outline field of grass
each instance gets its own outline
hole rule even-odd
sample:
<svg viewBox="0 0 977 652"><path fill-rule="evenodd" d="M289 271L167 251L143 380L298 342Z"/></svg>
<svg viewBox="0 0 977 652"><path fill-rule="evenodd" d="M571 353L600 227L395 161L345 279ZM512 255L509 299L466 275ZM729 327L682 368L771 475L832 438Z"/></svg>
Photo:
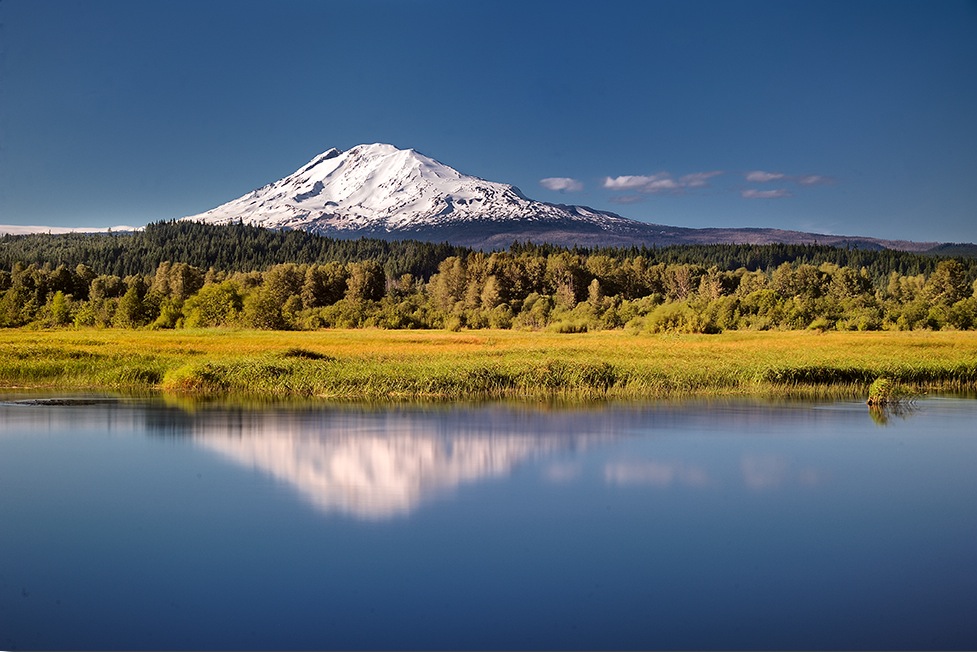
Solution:
<svg viewBox="0 0 977 652"><path fill-rule="evenodd" d="M718 335L638 335L617 331L565 334L510 331L432 331L328 330L313 332L283 332L231 330L134 331L112 330L0 330L0 389L155 391L177 394L283 397L295 396L340 399L448 399L490 397L645 398L684 395L748 394L762 396L809 395L866 397L870 383L884 376L919 391L977 389L977 332L731 332Z"/></svg>

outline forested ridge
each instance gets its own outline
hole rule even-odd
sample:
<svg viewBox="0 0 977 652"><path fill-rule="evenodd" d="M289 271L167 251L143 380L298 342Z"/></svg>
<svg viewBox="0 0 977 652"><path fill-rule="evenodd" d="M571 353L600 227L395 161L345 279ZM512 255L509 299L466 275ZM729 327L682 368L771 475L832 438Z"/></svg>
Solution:
<svg viewBox="0 0 977 652"><path fill-rule="evenodd" d="M392 276L408 273L427 277L435 272L440 261L449 256L465 253L467 249L450 245L410 241L387 241L376 239L345 240L323 237L299 230L273 230L240 224L220 226L191 222L170 221L151 224L141 231L115 233L0 236L0 268L9 269L16 263L74 267L83 264L100 274L123 276L154 273L160 263L167 261L184 263L201 268L232 272L262 270L274 264L290 262L305 263L376 261Z"/></svg>
<svg viewBox="0 0 977 652"><path fill-rule="evenodd" d="M242 225L216 226L190 222L162 222L132 233L7 236L0 238L0 326L168 328L218 326L287 329L335 327L426 328L516 328L576 331L622 328L660 332L716 332L733 329L969 329L977 327L977 260L892 251L793 245L715 245L589 249L515 243L506 251L484 252L443 244L372 239L340 240L297 231L276 231Z"/></svg>

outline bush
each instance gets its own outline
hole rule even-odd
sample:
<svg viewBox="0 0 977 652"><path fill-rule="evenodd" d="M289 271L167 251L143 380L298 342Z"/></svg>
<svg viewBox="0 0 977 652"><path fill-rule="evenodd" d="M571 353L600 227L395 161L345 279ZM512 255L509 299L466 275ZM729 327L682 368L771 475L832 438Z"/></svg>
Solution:
<svg viewBox="0 0 977 652"><path fill-rule="evenodd" d="M588 325L582 321L576 321L562 320L552 324L551 323L547 330L562 334L567 334L584 333L588 332Z"/></svg>
<svg viewBox="0 0 977 652"><path fill-rule="evenodd" d="M238 318L243 306L243 300L237 285L229 280L218 284L213 284L205 286L194 295L187 299L183 307L184 321L184 326L190 328L224 326L233 324Z"/></svg>
<svg viewBox="0 0 977 652"><path fill-rule="evenodd" d="M664 303L655 309L647 318L645 324L649 332L656 333L674 332L679 333L715 333L719 330L709 319L707 315L695 310L689 305L683 302Z"/></svg>
<svg viewBox="0 0 977 652"><path fill-rule="evenodd" d="M908 397L907 392L896 382L886 377L879 377L873 382L869 388L869 395L867 401L868 406L882 407L888 405L900 403Z"/></svg>

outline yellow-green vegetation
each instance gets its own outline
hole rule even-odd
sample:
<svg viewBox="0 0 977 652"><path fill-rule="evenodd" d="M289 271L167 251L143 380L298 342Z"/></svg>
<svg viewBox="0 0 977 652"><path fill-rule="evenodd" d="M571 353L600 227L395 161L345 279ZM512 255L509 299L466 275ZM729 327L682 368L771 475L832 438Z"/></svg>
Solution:
<svg viewBox="0 0 977 652"><path fill-rule="evenodd" d="M869 406L880 407L884 407L900 403L911 398L911 395L903 388L901 384L885 376L876 379L869 387L867 403Z"/></svg>
<svg viewBox="0 0 977 652"><path fill-rule="evenodd" d="M977 388L977 332L730 332L714 335L629 333L621 330L568 334L501 330L447 331L330 330L299 332L212 329L165 331L98 330L94 329L34 331L15 329L0 331L0 386L7 388L143 391L160 390L170 393L248 395L270 397L301 396L346 399L514 397L641 398L701 394L866 396L869 385L881 376L915 391Z"/></svg>

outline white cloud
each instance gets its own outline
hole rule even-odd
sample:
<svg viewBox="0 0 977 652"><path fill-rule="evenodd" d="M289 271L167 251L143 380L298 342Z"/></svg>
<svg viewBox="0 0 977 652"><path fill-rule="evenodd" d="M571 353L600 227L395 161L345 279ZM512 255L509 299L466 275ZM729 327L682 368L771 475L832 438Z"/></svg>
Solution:
<svg viewBox="0 0 977 652"><path fill-rule="evenodd" d="M667 177L651 180L646 185L641 188L641 192L652 193L675 190L680 187L678 183L672 179Z"/></svg>
<svg viewBox="0 0 977 652"><path fill-rule="evenodd" d="M797 178L796 182L801 185L809 186L830 183L831 179L820 175L806 175Z"/></svg>
<svg viewBox="0 0 977 652"><path fill-rule="evenodd" d="M650 175L629 175L614 177L605 177L603 184L603 188L616 191L629 190L650 194L665 192L676 192L686 188L695 188L705 186L710 178L722 174L721 170L688 174L676 180L667 172Z"/></svg>
<svg viewBox="0 0 977 652"><path fill-rule="evenodd" d="M685 187L701 187L707 185L708 180L724 173L721 171L711 171L709 172L702 172L689 174L680 178L679 183Z"/></svg>
<svg viewBox="0 0 977 652"><path fill-rule="evenodd" d="M549 190L563 192L578 192L583 190L583 184L578 180L571 178L559 177L543 178L539 181L540 185Z"/></svg>
<svg viewBox="0 0 977 652"><path fill-rule="evenodd" d="M785 189L767 190L746 189L746 190L741 191L741 197L748 199L770 199L790 197L791 193Z"/></svg>
<svg viewBox="0 0 977 652"><path fill-rule="evenodd" d="M763 183L775 180L784 179L786 175L782 173L761 171L757 170L746 173L746 180L752 182L758 182Z"/></svg>
<svg viewBox="0 0 977 652"><path fill-rule="evenodd" d="M792 176L779 172L771 172L756 170L745 174L746 181L757 183L766 183L772 181L785 181L795 183L799 185L806 186L818 185L832 183L832 178L814 174L796 176Z"/></svg>
<svg viewBox="0 0 977 652"><path fill-rule="evenodd" d="M647 187L660 183L669 179L668 175L662 174L657 175L641 176L631 176L629 175L612 178L607 176L603 183L603 188L614 190L633 190L646 191Z"/></svg>

